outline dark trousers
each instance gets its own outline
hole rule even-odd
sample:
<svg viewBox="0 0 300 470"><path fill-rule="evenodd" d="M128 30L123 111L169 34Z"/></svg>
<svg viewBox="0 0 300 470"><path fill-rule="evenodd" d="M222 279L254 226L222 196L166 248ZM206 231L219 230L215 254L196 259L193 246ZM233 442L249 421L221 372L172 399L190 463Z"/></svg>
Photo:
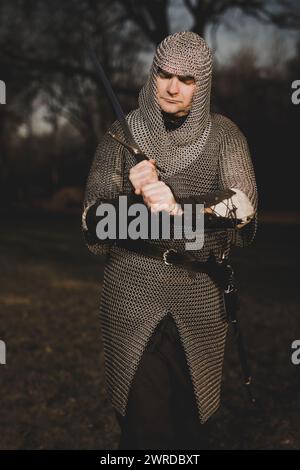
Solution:
<svg viewBox="0 0 300 470"><path fill-rule="evenodd" d="M118 449L203 449L207 448L207 424L201 425L199 420L193 388L184 352L176 325L169 313L159 324L148 342L131 385L125 417L115 412L121 429L121 434Z"/></svg>

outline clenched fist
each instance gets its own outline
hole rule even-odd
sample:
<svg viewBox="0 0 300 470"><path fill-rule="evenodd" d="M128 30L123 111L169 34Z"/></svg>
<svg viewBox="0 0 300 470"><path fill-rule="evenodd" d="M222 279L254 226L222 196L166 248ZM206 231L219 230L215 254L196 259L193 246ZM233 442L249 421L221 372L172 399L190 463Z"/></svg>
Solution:
<svg viewBox="0 0 300 470"><path fill-rule="evenodd" d="M151 159L149 160L144 160L140 162L136 165L131 168L129 172L129 179L133 186L135 190L135 195L140 195L142 190L143 186L148 184L158 182L158 175L157 170L155 166L156 160Z"/></svg>
<svg viewBox="0 0 300 470"><path fill-rule="evenodd" d="M145 204L150 208L151 212L158 212L164 210L168 212L173 215L181 215L182 211L181 207L177 204L173 194L170 188L167 184L162 181L158 181L156 182L147 184L142 187L141 191Z"/></svg>

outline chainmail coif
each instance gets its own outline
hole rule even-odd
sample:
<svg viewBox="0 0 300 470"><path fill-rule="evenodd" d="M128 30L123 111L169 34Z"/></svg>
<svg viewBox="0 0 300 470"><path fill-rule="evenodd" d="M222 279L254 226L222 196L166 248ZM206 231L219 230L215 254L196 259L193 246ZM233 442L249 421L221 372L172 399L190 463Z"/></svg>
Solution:
<svg viewBox="0 0 300 470"><path fill-rule="evenodd" d="M170 311L178 328L190 371L198 407L200 422L205 422L219 407L223 359L227 325L223 292L207 274L199 272L193 277L182 267L166 265L162 260L147 257L110 244L93 241L84 230L87 245L94 254L106 256L106 260L100 308L100 319L104 346L106 387L112 405L124 416L131 383L148 340L159 322ZM212 64L211 54L205 41L194 33L182 32L167 37L158 47L148 80L139 95L139 108L128 114L127 120L137 143L148 156L155 159L166 172L161 175L161 179L171 186L178 197L185 197L228 188L239 188L246 194L255 210L257 210L257 190L253 168L246 139L236 125L226 117L210 113L210 95ZM136 163L133 157L106 133L97 149L86 186L84 210L101 198L106 199L133 192L128 177L129 170ZM158 66L168 72L180 75L193 75L197 86L189 115L180 126L172 130L167 130L156 97L156 79ZM206 260L212 251L217 257L222 249L228 256L232 244L245 247L254 239L257 223L256 216L243 229L205 233L205 246L194 254L201 260ZM158 243L167 248L171 246L184 250L183 240L149 240L148 243ZM124 139L120 124L116 121L109 129Z"/></svg>
<svg viewBox="0 0 300 470"><path fill-rule="evenodd" d="M197 157L195 150L204 145L211 127L210 102L212 67L212 58L211 53L205 41L195 33L187 32L183 33L177 33L164 39L158 47L153 62L148 79L141 91L139 97L139 110L135 116L140 122L144 122L147 129L146 139L143 143L149 156L154 155L158 162L166 171L166 176L173 174L184 167ZM189 75L194 77L196 87L193 98L193 104L188 116L182 125L170 133L165 128L161 111L156 95L156 83L159 68L176 75Z"/></svg>

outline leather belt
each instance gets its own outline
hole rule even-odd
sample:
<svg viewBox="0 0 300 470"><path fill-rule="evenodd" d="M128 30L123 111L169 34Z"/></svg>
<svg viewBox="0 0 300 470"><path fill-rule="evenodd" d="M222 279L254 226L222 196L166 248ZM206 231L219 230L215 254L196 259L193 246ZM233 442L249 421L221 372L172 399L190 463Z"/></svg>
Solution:
<svg viewBox="0 0 300 470"><path fill-rule="evenodd" d="M226 288L228 284L228 274L227 262L222 261L218 263L212 250L209 257L205 262L197 260L191 253L187 252L181 253L173 248L165 249L143 241L144 240L132 240L126 239L122 240L118 239L114 244L115 245L143 255L152 257L157 259L161 259L166 265L175 265L183 267L192 272L206 272L214 281L218 283L221 288Z"/></svg>

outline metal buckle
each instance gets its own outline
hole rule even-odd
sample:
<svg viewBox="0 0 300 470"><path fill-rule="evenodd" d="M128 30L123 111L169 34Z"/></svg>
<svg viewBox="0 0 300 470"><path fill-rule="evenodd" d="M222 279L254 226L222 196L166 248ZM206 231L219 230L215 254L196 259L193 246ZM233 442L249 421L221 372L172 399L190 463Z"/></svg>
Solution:
<svg viewBox="0 0 300 470"><path fill-rule="evenodd" d="M167 249L163 254L163 259L165 264L168 265L172 265L173 263L168 262L167 259L167 254L172 251L175 253L177 253L177 250L175 250L171 248L169 249Z"/></svg>
<svg viewBox="0 0 300 470"><path fill-rule="evenodd" d="M229 275L229 279L228 284L226 289L224 289L224 291L227 295L228 294L235 290L234 277L234 271L231 265L229 264L227 264L227 270L228 268L230 273Z"/></svg>
<svg viewBox="0 0 300 470"><path fill-rule="evenodd" d="M224 292L227 294L231 293L234 289L234 287L230 282L225 290L224 288Z"/></svg>

